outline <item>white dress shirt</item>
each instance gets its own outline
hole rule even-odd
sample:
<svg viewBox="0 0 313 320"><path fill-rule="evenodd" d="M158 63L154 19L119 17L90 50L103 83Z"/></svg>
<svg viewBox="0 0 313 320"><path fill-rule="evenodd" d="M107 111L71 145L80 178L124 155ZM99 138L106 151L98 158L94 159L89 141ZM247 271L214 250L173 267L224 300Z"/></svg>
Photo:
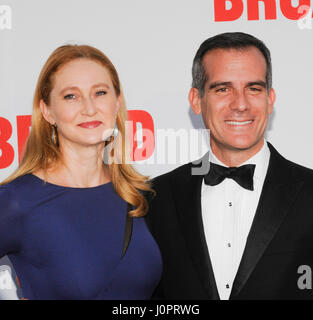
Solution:
<svg viewBox="0 0 313 320"><path fill-rule="evenodd" d="M222 182L215 186L210 186L202 183L201 199L202 215L205 234L207 244L220 299L225 300L229 298L234 280L243 254L247 239L256 211L268 167L270 155L270 151L267 144L264 140L264 145L258 153L241 165L248 164L256 164L254 175L254 190L252 191L243 188L232 179L227 178ZM225 166L227 166L217 159L210 149L210 162Z"/></svg>

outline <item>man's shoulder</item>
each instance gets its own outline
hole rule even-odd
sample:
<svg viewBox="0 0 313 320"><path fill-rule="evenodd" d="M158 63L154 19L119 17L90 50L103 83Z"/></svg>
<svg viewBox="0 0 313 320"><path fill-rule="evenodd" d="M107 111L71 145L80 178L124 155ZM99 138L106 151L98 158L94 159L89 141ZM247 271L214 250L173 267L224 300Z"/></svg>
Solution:
<svg viewBox="0 0 313 320"><path fill-rule="evenodd" d="M281 170L293 180L298 181L302 181L309 182L313 185L313 170L307 167L301 165L285 158L269 143L268 142L270 149L271 153L274 157L275 161L279 166L279 170Z"/></svg>
<svg viewBox="0 0 313 320"><path fill-rule="evenodd" d="M293 172L294 177L300 180L304 180L309 181L313 184L313 170L307 167L301 165L297 163L293 162L289 160L286 160L288 163Z"/></svg>
<svg viewBox="0 0 313 320"><path fill-rule="evenodd" d="M155 185L163 185L175 183L185 183L189 180L192 175L192 171L193 163L191 162L180 166L173 170L156 177L151 182Z"/></svg>

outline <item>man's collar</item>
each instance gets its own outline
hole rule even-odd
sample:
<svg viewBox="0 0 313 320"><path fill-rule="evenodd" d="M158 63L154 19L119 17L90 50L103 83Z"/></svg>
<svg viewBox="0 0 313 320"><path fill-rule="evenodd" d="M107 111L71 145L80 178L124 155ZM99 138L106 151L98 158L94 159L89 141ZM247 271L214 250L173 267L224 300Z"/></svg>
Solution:
<svg viewBox="0 0 313 320"><path fill-rule="evenodd" d="M248 164L255 164L256 166L254 174L254 178L260 179L265 177L269 162L270 156L270 152L269 148L265 139L264 138L264 143L261 149L253 156L240 165L240 166ZM215 156L210 146L209 153L209 158L210 162L223 166L228 167L227 165L226 165Z"/></svg>

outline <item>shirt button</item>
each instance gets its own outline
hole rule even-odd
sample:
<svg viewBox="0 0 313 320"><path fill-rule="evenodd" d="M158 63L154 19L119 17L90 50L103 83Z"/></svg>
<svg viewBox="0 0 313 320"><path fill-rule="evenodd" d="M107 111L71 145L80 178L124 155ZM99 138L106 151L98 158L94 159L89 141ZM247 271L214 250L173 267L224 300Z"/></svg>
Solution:
<svg viewBox="0 0 313 320"><path fill-rule="evenodd" d="M226 287L228 290L230 288L229 284L227 284Z"/></svg>
<svg viewBox="0 0 313 320"><path fill-rule="evenodd" d="M232 207L232 202L229 202L229 207Z"/></svg>
<svg viewBox="0 0 313 320"><path fill-rule="evenodd" d="M231 247L231 243L228 243L227 246L230 247Z"/></svg>

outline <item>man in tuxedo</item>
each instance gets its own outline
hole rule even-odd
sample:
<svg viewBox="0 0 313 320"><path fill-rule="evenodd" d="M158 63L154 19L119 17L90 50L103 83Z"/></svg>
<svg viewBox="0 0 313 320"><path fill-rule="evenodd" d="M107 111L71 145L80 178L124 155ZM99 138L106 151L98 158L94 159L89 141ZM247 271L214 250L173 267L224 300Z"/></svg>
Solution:
<svg viewBox="0 0 313 320"><path fill-rule="evenodd" d="M210 150L197 164L189 163L154 179L156 195L151 202L147 222L161 250L164 266L162 279L154 295L155 299L312 299L311 279L301 272L313 267L313 171L291 162L282 157L271 144L263 140L269 115L273 112L275 93L272 87L272 69L270 52L262 41L246 33L224 33L208 39L202 43L195 56L192 70L193 82L189 97L191 107L196 114L202 114L206 128L210 130Z"/></svg>

